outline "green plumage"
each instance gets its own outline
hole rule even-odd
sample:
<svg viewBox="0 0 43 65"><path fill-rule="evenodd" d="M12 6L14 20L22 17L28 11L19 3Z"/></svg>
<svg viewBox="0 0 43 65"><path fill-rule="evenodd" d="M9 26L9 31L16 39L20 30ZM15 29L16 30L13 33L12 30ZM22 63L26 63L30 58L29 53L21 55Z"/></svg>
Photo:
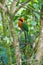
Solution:
<svg viewBox="0 0 43 65"><path fill-rule="evenodd" d="M25 21L24 23L23 21L22 26L23 30L28 32L28 26Z"/></svg>
<svg viewBox="0 0 43 65"><path fill-rule="evenodd" d="M28 26L26 22L23 22L22 25L22 27L24 31L25 39L25 44L27 42L28 30Z"/></svg>

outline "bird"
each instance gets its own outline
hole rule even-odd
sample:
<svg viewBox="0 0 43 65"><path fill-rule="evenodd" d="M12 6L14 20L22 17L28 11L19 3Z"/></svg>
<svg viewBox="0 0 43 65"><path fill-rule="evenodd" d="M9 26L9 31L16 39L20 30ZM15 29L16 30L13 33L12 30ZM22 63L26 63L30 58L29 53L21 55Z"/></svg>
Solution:
<svg viewBox="0 0 43 65"><path fill-rule="evenodd" d="M18 22L18 25L22 31L27 31L28 33L28 27L27 23L26 23L24 18L20 18Z"/></svg>
<svg viewBox="0 0 43 65"><path fill-rule="evenodd" d="M32 36L28 34L29 30L28 29L28 24L26 23L24 18L23 17L19 19L18 20L18 25L23 32L24 32L25 40L25 45L26 47L29 43L31 47L32 49L32 45L30 41L31 37Z"/></svg>
<svg viewBox="0 0 43 65"><path fill-rule="evenodd" d="M27 38L28 32L28 27L27 23L26 23L24 18L23 17L19 19L18 20L18 25L20 29L24 32L25 38L25 42L27 42Z"/></svg>

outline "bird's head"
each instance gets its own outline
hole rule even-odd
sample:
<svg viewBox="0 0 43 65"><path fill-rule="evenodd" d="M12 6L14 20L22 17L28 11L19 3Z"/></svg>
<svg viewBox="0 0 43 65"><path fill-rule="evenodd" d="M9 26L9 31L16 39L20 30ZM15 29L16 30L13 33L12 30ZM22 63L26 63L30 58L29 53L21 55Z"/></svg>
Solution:
<svg viewBox="0 0 43 65"><path fill-rule="evenodd" d="M24 22L24 18L20 18L19 21Z"/></svg>

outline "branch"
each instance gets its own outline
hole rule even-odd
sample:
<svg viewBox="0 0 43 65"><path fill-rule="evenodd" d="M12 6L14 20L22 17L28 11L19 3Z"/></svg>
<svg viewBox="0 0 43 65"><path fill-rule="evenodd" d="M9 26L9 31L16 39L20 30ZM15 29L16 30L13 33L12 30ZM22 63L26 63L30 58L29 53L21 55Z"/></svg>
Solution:
<svg viewBox="0 0 43 65"><path fill-rule="evenodd" d="M24 3L23 3L15 10L14 15L18 12L19 9L25 6L25 4L29 2L31 0L28 0Z"/></svg>
<svg viewBox="0 0 43 65"><path fill-rule="evenodd" d="M8 12L10 12L7 6L5 6L5 4L0 3L0 9L1 9L9 14L11 14ZM7 3L8 0L5 2ZM6 5L7 5L7 4L6 3Z"/></svg>
<svg viewBox="0 0 43 65"><path fill-rule="evenodd" d="M14 12L13 9L15 8L12 8L12 13L14 14L11 15L10 11L7 13L12 16L9 17L12 17L12 19L19 10L20 9L26 5L24 4L26 4L31 0L27 0L26 2L21 4ZM37 13L40 14L40 12L35 11L34 8L33 8L30 6L27 7L29 8L33 11ZM17 2L17 1L16 0L16 2Z"/></svg>
<svg viewBox="0 0 43 65"><path fill-rule="evenodd" d="M13 13L14 13L17 7L16 6L16 5L18 1L19 0L13 0L13 1L10 8L10 12Z"/></svg>
<svg viewBox="0 0 43 65"><path fill-rule="evenodd" d="M2 6L4 5L0 3L0 8L4 10L6 13L7 9L5 6Z"/></svg>
<svg viewBox="0 0 43 65"><path fill-rule="evenodd" d="M36 11L33 7L32 9L32 6L29 5L27 9L30 9L38 14L40 14L40 11Z"/></svg>
<svg viewBox="0 0 43 65"><path fill-rule="evenodd" d="M7 13L9 15L9 17L13 19L13 18L17 12L19 11L19 9L20 9L25 6L25 4L27 4L31 0L28 0L20 5L14 12L12 11L12 13L11 13L11 8L9 12L8 8L7 8ZM16 1L17 2L17 0ZM12 9L13 10L13 8ZM13 2L14 2L14 1ZM14 5L14 4L13 4ZM14 7L14 6L13 7Z"/></svg>
<svg viewBox="0 0 43 65"><path fill-rule="evenodd" d="M4 6L6 6L8 1L9 0L4 0Z"/></svg>

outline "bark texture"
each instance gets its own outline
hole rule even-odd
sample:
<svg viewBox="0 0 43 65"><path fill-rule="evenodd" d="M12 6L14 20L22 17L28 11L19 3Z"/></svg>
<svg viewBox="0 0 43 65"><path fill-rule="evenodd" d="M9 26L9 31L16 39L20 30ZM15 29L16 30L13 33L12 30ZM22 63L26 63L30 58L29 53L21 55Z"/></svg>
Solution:
<svg viewBox="0 0 43 65"><path fill-rule="evenodd" d="M36 58L39 62L41 59L41 57L43 53L43 19L41 19L41 29L39 41L38 46L37 54Z"/></svg>

